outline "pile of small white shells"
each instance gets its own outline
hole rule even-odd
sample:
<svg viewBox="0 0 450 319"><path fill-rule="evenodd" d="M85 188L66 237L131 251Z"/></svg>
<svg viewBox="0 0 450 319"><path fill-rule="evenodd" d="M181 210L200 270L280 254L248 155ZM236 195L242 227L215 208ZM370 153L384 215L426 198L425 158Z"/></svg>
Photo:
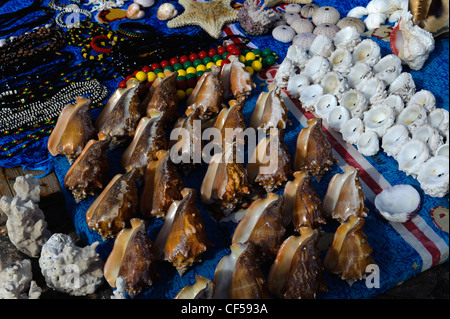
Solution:
<svg viewBox="0 0 450 319"><path fill-rule="evenodd" d="M308 50L315 37L319 35L326 35L331 38L342 28L348 26L352 26L357 27L360 33L364 32L364 23L359 19L347 17L342 19L338 10L331 6L320 6L311 3L303 6L299 4L288 4L285 8L285 13L282 14L282 21L279 21L277 26L272 30L272 34L275 40L285 43L293 43Z"/></svg>
<svg viewBox="0 0 450 319"><path fill-rule="evenodd" d="M437 108L434 95L430 91L424 90L416 91L416 86L409 72L403 72L400 59L392 53L381 58L380 48L376 42L368 38L363 40L358 31L352 27L346 27L337 32L333 39L323 35L317 36L308 50L294 44L289 47L286 57L280 65L274 83L288 91L291 97L299 99L304 109L325 120L332 129L342 134L342 138L348 143L356 145L359 152L366 156L372 156L378 153L381 148L398 162L400 170L417 179L425 193L431 196L441 197L448 193L449 177L448 162L449 118L448 111L442 108Z"/></svg>
<svg viewBox="0 0 450 319"><path fill-rule="evenodd" d="M408 1L396 0L373 0L368 3L366 7L358 6L354 8L348 12L347 17L359 18L360 19L366 16L364 23L368 30L372 30L378 28L382 25L385 24L386 20L390 23L394 23L398 21L401 15L402 11L408 9Z"/></svg>

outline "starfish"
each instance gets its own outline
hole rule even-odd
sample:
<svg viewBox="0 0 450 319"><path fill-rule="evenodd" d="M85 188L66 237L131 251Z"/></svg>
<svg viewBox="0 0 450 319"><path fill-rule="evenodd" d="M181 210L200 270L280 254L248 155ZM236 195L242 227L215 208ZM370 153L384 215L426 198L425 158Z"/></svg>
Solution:
<svg viewBox="0 0 450 319"><path fill-rule="evenodd" d="M179 0L179 4L185 8L184 12L167 23L168 28L176 28L188 25L195 25L199 26L207 32L211 36L216 39L220 37L222 28L225 24L237 21L238 19L236 10L232 8L230 4L231 0L214 0L206 2L198 2L191 0Z"/></svg>
<svg viewBox="0 0 450 319"><path fill-rule="evenodd" d="M312 2L312 0L264 0L264 2L266 5L266 7L273 7L284 3L301 4L307 4Z"/></svg>

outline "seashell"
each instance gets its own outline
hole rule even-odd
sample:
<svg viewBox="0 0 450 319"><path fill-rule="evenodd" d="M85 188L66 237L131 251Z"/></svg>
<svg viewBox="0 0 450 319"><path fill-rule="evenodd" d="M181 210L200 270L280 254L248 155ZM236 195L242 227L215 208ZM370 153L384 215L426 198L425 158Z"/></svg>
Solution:
<svg viewBox="0 0 450 319"><path fill-rule="evenodd" d="M133 2L138 4L142 6L144 8L148 8L154 5L155 1L156 0L133 0Z"/></svg>
<svg viewBox="0 0 450 319"><path fill-rule="evenodd" d="M136 20L142 19L145 15L145 11L143 10L142 9L140 4L136 3L132 3L128 8L126 12L127 19Z"/></svg>
<svg viewBox="0 0 450 319"><path fill-rule="evenodd" d="M436 156L444 156L449 157L449 146L448 141L447 143L442 145L436 150L435 155Z"/></svg>
<svg viewBox="0 0 450 319"><path fill-rule="evenodd" d="M140 212L146 218L155 216L159 218L164 217L173 201L182 199L181 191L184 187L184 183L175 166L171 160L168 151L164 150L161 150L156 153L157 160L153 160L146 166L144 177L144 184L141 197L140 198Z"/></svg>
<svg viewBox="0 0 450 319"><path fill-rule="evenodd" d="M301 16L305 18L312 18L312 17L314 13L319 7L317 4L309 3L303 6L300 11Z"/></svg>
<svg viewBox="0 0 450 319"><path fill-rule="evenodd" d="M381 138L386 134L387 129L393 125L395 121L395 117L394 110L390 106L384 105L378 105L380 106L373 107L364 113L364 118L363 120L365 128L365 132L373 131L377 133L378 137Z"/></svg>
<svg viewBox="0 0 450 319"><path fill-rule="evenodd" d="M284 8L285 12L290 13L295 13L299 14L302 8L300 4L294 3L289 3L291 4L287 4Z"/></svg>
<svg viewBox="0 0 450 319"><path fill-rule="evenodd" d="M365 7L359 6L353 8L348 12L347 17L351 17L360 19L361 18L364 16L366 16L370 13L368 11Z"/></svg>
<svg viewBox="0 0 450 319"><path fill-rule="evenodd" d="M418 183L419 181L421 187L427 195L434 197L442 197L446 196L449 192L449 156L434 156L425 162L422 166L417 177Z"/></svg>
<svg viewBox="0 0 450 319"><path fill-rule="evenodd" d="M370 104L374 105L383 103L387 95L386 87L383 81L376 77L367 78L362 80L355 88L360 91L365 97L369 101L369 105Z"/></svg>
<svg viewBox="0 0 450 319"><path fill-rule="evenodd" d="M449 32L449 2L441 0L435 3L431 1L410 1L406 3L407 7L409 3L409 11L413 14L412 21L414 24L419 26L425 30L431 32L435 38L436 37Z"/></svg>
<svg viewBox="0 0 450 319"><path fill-rule="evenodd" d="M329 58L332 70L335 71L339 72L343 74L347 74L352 66L353 65L351 52L347 49L343 47L338 47L331 55Z"/></svg>
<svg viewBox="0 0 450 319"><path fill-rule="evenodd" d="M346 76L350 87L355 88L361 83L364 79L372 77L373 75L371 68L368 64L362 62L358 62L352 66Z"/></svg>
<svg viewBox="0 0 450 319"><path fill-rule="evenodd" d="M352 54L353 60L353 64L356 64L358 62L363 62L367 64L372 68L380 59L380 48L378 44L374 41L370 39L364 39L355 47Z"/></svg>
<svg viewBox="0 0 450 319"><path fill-rule="evenodd" d="M221 80L221 67L212 66L210 71L205 73L199 78L195 87L191 94L186 101L187 108L184 115L189 116L196 108L200 108L200 120L207 120L217 115L222 107L223 101L223 95L224 91Z"/></svg>
<svg viewBox="0 0 450 319"><path fill-rule="evenodd" d="M367 30L373 30L379 28L386 22L387 18L388 18L386 14L380 13L369 13L369 14L364 21L364 22L366 26Z"/></svg>
<svg viewBox="0 0 450 319"><path fill-rule="evenodd" d="M387 221L403 223L413 218L417 213L420 208L421 200L419 192L412 186L407 184L400 184L394 186L388 187L382 190L375 198L374 204L379 212Z"/></svg>
<svg viewBox="0 0 450 319"><path fill-rule="evenodd" d="M288 23L286 24L291 25L297 20L298 20L302 19L298 13L290 12L285 12L283 15L283 19Z"/></svg>
<svg viewBox="0 0 450 319"><path fill-rule="evenodd" d="M348 84L347 80L341 73L333 71L330 71L324 76L320 82L320 84L323 88L323 94L330 94L334 95L338 99L340 99L343 93L348 90Z"/></svg>
<svg viewBox="0 0 450 319"><path fill-rule="evenodd" d="M356 217L366 217L368 210L364 204L365 198L359 176L360 170L351 166L346 166L343 173L336 173L331 179L328 185L326 193L322 201L323 213L327 218L331 217L340 221L341 223L347 221L351 216Z"/></svg>
<svg viewBox="0 0 450 319"><path fill-rule="evenodd" d="M340 19L340 15L339 11L335 8L331 6L324 6L317 8L314 12L312 16L312 22L317 26L324 23L332 24L336 24Z"/></svg>
<svg viewBox="0 0 450 319"><path fill-rule="evenodd" d="M276 27L272 30L272 35L274 39L283 43L287 43L292 42L296 34L295 30L289 26L285 25L281 25Z"/></svg>
<svg viewBox="0 0 450 319"><path fill-rule="evenodd" d="M283 197L274 193L268 192L266 198L260 198L256 200L246 209L244 217L240 220L232 236L232 244L236 244L240 243L244 244L250 242L254 245L257 254L256 261L262 261L266 259L273 259L276 255L282 243L285 232L285 226L283 218Z"/></svg>
<svg viewBox="0 0 450 319"><path fill-rule="evenodd" d="M326 118L327 122L332 129L338 132L342 131L341 130L345 124L351 117L350 112L344 107L342 106L338 106L334 108L328 113L327 120Z"/></svg>
<svg viewBox="0 0 450 319"><path fill-rule="evenodd" d="M348 120L343 127L341 127L340 131L344 140L348 143L356 145L360 137L364 132L364 125L361 119L362 118L354 117Z"/></svg>
<svg viewBox="0 0 450 319"><path fill-rule="evenodd" d="M90 113L91 100L83 97L76 97L76 104L67 104L62 110L59 116L56 124L48 140L47 146L51 156L64 155L72 162L78 157L89 140L95 136L95 130Z"/></svg>
<svg viewBox="0 0 450 319"><path fill-rule="evenodd" d="M313 42L316 37L316 35L312 33L301 33L299 34L294 36L292 43L302 48L307 51L309 50Z"/></svg>
<svg viewBox="0 0 450 319"><path fill-rule="evenodd" d="M164 222L154 242L153 247L156 258L172 263L176 268L181 277L189 267L200 260L201 255L206 251L207 247L212 245L207 237L204 223L197 205L197 192L195 189L185 188L181 191L182 199L173 201L165 215Z"/></svg>
<svg viewBox="0 0 450 319"><path fill-rule="evenodd" d="M252 184L257 183L264 188L266 192L270 192L284 184L289 178L292 173L291 168L291 161L289 152L287 146L284 145L284 131L276 129L278 130L270 130L270 135L262 139L259 142L251 154L246 168L248 175L248 181Z"/></svg>
<svg viewBox="0 0 450 319"><path fill-rule="evenodd" d="M334 24L326 23L322 23L324 24L317 25L314 30L313 33L317 35L321 35L322 34L328 36L329 38L333 38L340 29Z"/></svg>
<svg viewBox="0 0 450 319"><path fill-rule="evenodd" d="M133 169L137 169L142 175L150 160L157 160L156 153L160 150L168 148L166 137L166 133L164 129L162 120L163 113L155 110L152 117L144 117L140 120L136 130L136 132L131 143L124 152L121 158L121 165L125 172L129 172Z"/></svg>
<svg viewBox="0 0 450 319"><path fill-rule="evenodd" d="M314 55L305 65L305 67L302 73L310 78L312 82L317 83L324 77L326 73L328 73L331 69L330 63L327 58L323 57L319 55Z"/></svg>
<svg viewBox="0 0 450 319"><path fill-rule="evenodd" d="M314 106L319 98L323 95L323 89L321 85L317 84L314 84L307 87L300 93L300 96L299 100L301 103L302 108L310 112L314 112Z"/></svg>
<svg viewBox="0 0 450 319"><path fill-rule="evenodd" d="M391 23L395 24L400 18L403 10L398 10L394 11L390 16L389 15L388 22Z"/></svg>
<svg viewBox="0 0 450 319"><path fill-rule="evenodd" d="M115 288L119 277L123 277L126 282L125 288L128 294L132 297L138 294L144 289L152 285L156 275L156 269L152 247L152 242L147 233L145 224L143 220L136 218L130 219L131 228L126 228L121 231L114 242L113 248L105 263L104 270L104 276L106 280L111 287Z"/></svg>
<svg viewBox="0 0 450 319"><path fill-rule="evenodd" d="M339 20L336 24L341 30L347 27L352 27L356 29L359 34L360 34L364 33L365 29L365 25L363 21L359 18L357 18L348 16Z"/></svg>
<svg viewBox="0 0 450 319"><path fill-rule="evenodd" d="M310 57L304 48L301 47L295 44L292 44L288 49L285 57L292 61L294 68L297 68L298 70L302 70L308 61L309 61Z"/></svg>
<svg viewBox="0 0 450 319"><path fill-rule="evenodd" d="M300 18L297 18L290 23L291 28L293 28L297 34L304 33L309 33L313 32L314 28L314 26L309 20ZM300 17L298 14L296 15L299 17Z"/></svg>
<svg viewBox="0 0 450 319"><path fill-rule="evenodd" d="M392 54L388 54L381 59L374 65L373 70L375 76L384 81L387 86L391 84L402 72L401 60L396 55Z"/></svg>
<svg viewBox="0 0 450 319"><path fill-rule="evenodd" d="M319 97L314 105L314 113L319 117L323 119L326 119L328 114L333 108L337 107L337 100L335 96L331 94L326 94Z"/></svg>
<svg viewBox="0 0 450 319"><path fill-rule="evenodd" d="M404 104L402 100L399 95L396 95L390 94L384 101L382 104L388 105L394 109L395 115L396 117L402 112L404 108Z"/></svg>
<svg viewBox="0 0 450 319"><path fill-rule="evenodd" d="M333 36L333 41L337 49L338 48L343 48L347 49L350 53L352 53L354 49L361 41L361 36L358 30L354 27L348 26L349 27L344 27L336 33L334 37Z"/></svg>
<svg viewBox="0 0 450 319"><path fill-rule="evenodd" d="M233 97L235 99L239 102L245 100L251 93L251 92L256 86L253 81L250 73L245 69L245 65L239 61L238 56L231 56L229 59L231 63L229 63L223 66L220 72L220 78L222 82L223 90L223 97L226 99Z"/></svg>
<svg viewBox="0 0 450 319"><path fill-rule="evenodd" d="M446 136L448 136L449 128L449 114L448 110L441 108L436 108L428 114L427 120L430 125L434 128L438 129L441 135Z"/></svg>
<svg viewBox="0 0 450 319"><path fill-rule="evenodd" d="M285 200L284 203L284 216L287 222L286 225L292 220L295 231L300 233L302 228L308 227L309 228L318 228L322 224L327 223L322 215L322 205L321 200L316 191L311 184L312 175L307 171L296 171L294 174L294 180L287 183L283 195Z"/></svg>
<svg viewBox="0 0 450 319"><path fill-rule="evenodd" d="M352 118L362 118L364 113L368 108L368 101L363 94L359 91L355 89L351 89L343 93L339 101L339 105L345 107L350 113Z"/></svg>
<svg viewBox="0 0 450 319"><path fill-rule="evenodd" d="M423 106L426 110L428 114L435 109L436 105L436 102L435 97L430 91L422 89L414 94L410 99L407 104L407 106L409 106L413 104L417 104Z"/></svg>
<svg viewBox="0 0 450 319"><path fill-rule="evenodd" d="M160 5L157 11L157 18L162 21L165 21L177 16L178 12L173 4L169 3L162 3L164 4Z"/></svg>
<svg viewBox="0 0 450 319"><path fill-rule="evenodd" d="M397 155L404 144L410 140L409 131L406 125L400 124L395 124L387 129L386 133L382 138L382 147L384 151L388 155L397 158Z"/></svg>
<svg viewBox="0 0 450 319"><path fill-rule="evenodd" d="M393 12L393 8L389 1L387 0L372 0L367 4L366 8L369 14L376 13L382 13L387 15Z"/></svg>
<svg viewBox="0 0 450 319"><path fill-rule="evenodd" d="M297 74L289 78L287 87L287 91L288 91L290 96L297 99L300 97L300 93L307 87L310 85L310 81L308 77L302 74Z"/></svg>
<svg viewBox="0 0 450 319"><path fill-rule="evenodd" d="M405 104L407 104L407 103L411 97L415 94L416 90L416 86L414 81L412 78L411 74L408 72L402 72L390 85L388 89L388 93L390 94L399 95L402 99Z"/></svg>
<svg viewBox="0 0 450 319"><path fill-rule="evenodd" d="M311 56L318 55L328 58L332 53L335 49L333 42L327 35L322 34L317 36L316 37L310 47L309 52Z"/></svg>
<svg viewBox="0 0 450 319"><path fill-rule="evenodd" d="M421 70L429 56L430 52L434 50L435 46L435 41L432 34L418 26L415 26L412 21L412 15L408 10L404 10L398 22L392 31L390 45L393 53L399 56L399 58L413 70Z"/></svg>
<svg viewBox="0 0 450 319"><path fill-rule="evenodd" d="M372 156L378 153L379 149L379 138L377 133L373 131L365 131L360 137L358 140L357 145L358 150L362 155L367 156Z"/></svg>
<svg viewBox="0 0 450 319"><path fill-rule="evenodd" d="M365 219L360 217L350 216L348 220L340 225L337 229L334 236L333 241L325 256L324 263L324 267L327 272L338 275L341 279L346 280L350 286L355 282L362 279L366 272L367 266L375 264L371 256L373 250L370 246L366 235L363 230Z"/></svg>
<svg viewBox="0 0 450 319"><path fill-rule="evenodd" d="M331 145L322 129L322 119L318 118L312 118L307 121L308 127L302 129L299 134L297 139L296 146L295 157L293 167L295 171L305 170L309 171L318 182L326 172L331 169L331 166L338 160L333 156Z"/></svg>
<svg viewBox="0 0 450 319"><path fill-rule="evenodd" d="M64 182L64 187L70 190L77 204L89 196L93 196L103 189L103 188L107 183L109 166L107 150L109 146L110 139L103 140L90 140L86 145L80 155L65 175Z"/></svg>
<svg viewBox="0 0 450 319"><path fill-rule="evenodd" d="M396 123L403 124L407 126L410 132L414 131L417 127L427 122L427 114L425 108L422 106L413 104L404 109L397 117Z"/></svg>
<svg viewBox="0 0 450 319"><path fill-rule="evenodd" d="M422 140L428 147L432 156L434 156L438 148L442 145L443 145L443 137L440 135L438 130L434 128L429 124L425 123L417 127L412 133L412 138L414 138Z"/></svg>
<svg viewBox="0 0 450 319"><path fill-rule="evenodd" d="M266 280L263 273L260 269L255 257L257 256L256 247L251 243L242 244L240 243L229 246L231 251L229 255L223 257L219 262L215 270L214 277L214 283L215 287L213 299L269 299L269 293Z"/></svg>
<svg viewBox="0 0 450 319"><path fill-rule="evenodd" d="M245 122L245 118L242 113L242 109L244 106L244 102L239 103L235 100L230 100L229 104L229 108L223 108L217 117L213 127L219 130L222 138L220 142L221 147L223 142L227 145L231 145L233 143L237 143L242 145L246 142L242 133L247 128ZM232 130L231 134L227 131Z"/></svg>
<svg viewBox="0 0 450 319"><path fill-rule="evenodd" d="M138 192L136 182L137 174L137 170L132 170L125 174L119 174L115 175L102 192L95 200L87 210L86 215L86 220L88 227L98 232L104 239L116 237L121 230L129 225L130 220L135 216L138 206Z"/></svg>
<svg viewBox="0 0 450 319"><path fill-rule="evenodd" d="M279 66L276 74L274 79L274 83L279 87L282 88L286 88L289 80L292 75L293 77L296 73L295 67L293 61L286 57Z"/></svg>
<svg viewBox="0 0 450 319"><path fill-rule="evenodd" d="M186 286L182 288L174 298L175 299L212 299L214 291L214 283L207 278L200 275L195 275L195 284Z"/></svg>
<svg viewBox="0 0 450 319"><path fill-rule="evenodd" d="M201 202L208 206L210 212L215 220L219 220L230 215L242 202L245 196L250 193L250 187L247 172L243 164L236 161L236 152L230 152L228 148L221 153L215 154L211 160L201 185L200 192L200 196Z"/></svg>
<svg viewBox="0 0 450 319"><path fill-rule="evenodd" d="M281 246L276 258L269 271L268 280L269 291L274 295L280 298L291 299L311 299L316 298L316 295L327 291L327 284L323 276L323 266L319 254L317 246L319 235L318 231L307 227L303 227L300 232L300 236L291 236L286 239Z"/></svg>
<svg viewBox="0 0 450 319"><path fill-rule="evenodd" d="M404 171L406 175L410 175L416 178L419 172L422 165L426 161L430 158L429 150L427 146L423 141L416 138L412 138L402 146L398 154L396 159L399 166L399 170Z"/></svg>
<svg viewBox="0 0 450 319"><path fill-rule="evenodd" d="M281 90L279 87L269 84L267 92L261 92L255 104L255 107L249 122L250 127L263 129L267 131L271 128L285 129L289 123L288 116L288 111L283 101L281 94Z"/></svg>

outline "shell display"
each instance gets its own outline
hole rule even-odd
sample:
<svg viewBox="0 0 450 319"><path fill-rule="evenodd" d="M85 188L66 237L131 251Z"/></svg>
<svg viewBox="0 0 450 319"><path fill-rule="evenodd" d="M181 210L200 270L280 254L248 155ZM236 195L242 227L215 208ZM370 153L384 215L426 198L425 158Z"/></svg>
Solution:
<svg viewBox="0 0 450 319"><path fill-rule="evenodd" d="M200 275L195 275L195 284L186 286L181 289L173 299L212 299L214 291L214 285L213 281L212 281L207 278Z"/></svg>
<svg viewBox="0 0 450 319"><path fill-rule="evenodd" d="M365 132L374 131L380 138L386 134L387 129L393 125L395 121L395 114L393 108L389 106L385 105L378 105L380 106L373 107L364 113L364 119L363 119L365 127Z"/></svg>
<svg viewBox="0 0 450 319"><path fill-rule="evenodd" d="M283 195L285 200L284 207L284 214L285 218L292 221L296 232L300 233L303 227L313 228L317 228L326 223L325 219L322 215L322 205L321 200L316 191L311 185L312 177L308 171L296 171L294 174L294 180L287 183Z"/></svg>
<svg viewBox="0 0 450 319"><path fill-rule="evenodd" d="M388 54L381 59L374 65L373 70L375 76L384 81L387 86L391 84L402 72L402 67L400 58L393 54Z"/></svg>
<svg viewBox="0 0 450 319"><path fill-rule="evenodd" d="M274 79L274 83L279 87L282 88L286 88L288 84L290 78L296 74L294 63L292 60L287 57L286 57L279 66L279 67L276 74Z"/></svg>
<svg viewBox="0 0 450 319"><path fill-rule="evenodd" d="M223 257L219 262L215 270L214 277L214 281L215 289L213 299L268 299L269 295L268 286L265 278L256 260L256 247L251 243L242 244L237 243L230 246L231 251L229 255Z"/></svg>
<svg viewBox="0 0 450 319"><path fill-rule="evenodd" d="M358 150L362 155L367 156L372 156L378 153L380 149L379 137L377 133L374 131L366 131L362 134L361 134L358 140L357 144Z"/></svg>
<svg viewBox="0 0 450 319"><path fill-rule="evenodd" d="M196 262L200 260L201 256L211 244L207 237L204 223L197 205L197 193L195 189L184 188L181 192L182 199L173 201L166 214L163 225L155 239L153 247L156 258L170 262L175 266L180 276L182 276L186 270Z"/></svg>
<svg viewBox="0 0 450 319"><path fill-rule="evenodd" d="M291 3L287 5L286 5L284 9L285 9L285 12L294 13L300 13L301 9L302 8L300 4L295 3Z"/></svg>
<svg viewBox="0 0 450 319"><path fill-rule="evenodd" d="M243 101L250 95L255 86L250 73L245 69L245 65L239 61L238 56L232 56L228 59L232 62L221 67L220 77L223 87L223 95L224 99L232 97L238 101L238 102Z"/></svg>
<svg viewBox="0 0 450 319"><path fill-rule="evenodd" d="M353 8L348 12L347 17L351 17L360 19L361 18L364 16L368 15L368 11L365 7L359 6L357 6Z"/></svg>
<svg viewBox="0 0 450 319"><path fill-rule="evenodd" d="M365 274L366 267L371 264L375 264L371 256L372 250L367 240L367 235L362 231L365 221L362 217L350 216L348 220L340 225L335 233L333 241L326 254L324 261L324 267L326 271L337 275L342 279L347 281L351 285L355 282L362 279Z"/></svg>
<svg viewBox="0 0 450 319"><path fill-rule="evenodd" d="M331 71L331 67L330 63L328 59L324 57L319 55L315 55L306 63L302 73L310 78L311 82L318 83L325 75L327 72Z"/></svg>
<svg viewBox="0 0 450 319"><path fill-rule="evenodd" d="M67 172L64 179L64 187L70 190L77 203L90 196L93 196L100 192L108 182L108 171L110 166L108 160L107 150L109 146L110 139L106 139L104 140L90 140L86 145L80 155Z"/></svg>
<svg viewBox="0 0 450 319"><path fill-rule="evenodd" d="M344 140L348 143L350 144L354 144L356 145L360 137L364 132L364 125L361 119L357 117L353 117L347 121L340 131Z"/></svg>
<svg viewBox="0 0 450 319"><path fill-rule="evenodd" d="M240 103L235 100L229 100L229 108L223 108L217 117L213 127L220 131L222 139L218 144L221 148L224 144L227 146L237 143L239 145L244 145L245 143L244 135L243 133L247 127L245 122L245 118L242 113L242 109L244 106L244 102L240 102ZM212 143L217 143L213 139Z"/></svg>
<svg viewBox="0 0 450 319"><path fill-rule="evenodd" d="M436 149L435 156L444 156L449 157L449 143L441 145L437 150Z"/></svg>
<svg viewBox="0 0 450 319"><path fill-rule="evenodd" d="M258 255L254 257L259 260L272 259L275 257L282 242L285 231L285 225L282 212L284 200L282 196L268 192L266 198L260 198L254 201L247 209L244 216L239 222L233 234L232 240L232 244L242 243L243 244L250 242L253 243Z"/></svg>
<svg viewBox="0 0 450 319"><path fill-rule="evenodd" d="M322 201L324 216L333 218L343 222L348 220L350 216L361 217L367 217L368 208L365 207L365 198L359 176L359 169L350 166L346 166L343 173L338 173L334 175L330 181L325 195Z"/></svg>
<svg viewBox="0 0 450 319"><path fill-rule="evenodd" d="M331 145L322 129L322 119L313 118L308 120L308 127L302 129L299 134L297 140L295 156L293 167L295 171L308 170L318 182L322 177L331 167L337 161L332 154L332 149Z"/></svg>
<svg viewBox="0 0 450 319"><path fill-rule="evenodd" d="M310 81L308 77L302 74L297 74L295 75L290 77L288 83L287 87L287 91L288 91L290 96L294 98L299 99L301 93L304 89L310 85Z"/></svg>
<svg viewBox="0 0 450 319"><path fill-rule="evenodd" d="M164 150L161 150L156 153L157 159L150 162L146 168L144 176L144 184L141 197L140 198L140 211L143 216L148 217L154 216L159 217L164 217L173 201L182 199L181 191L184 187L184 183L176 167L171 160L168 151Z"/></svg>
<svg viewBox="0 0 450 319"><path fill-rule="evenodd" d="M144 8L148 8L154 5L155 1L156 0L133 0L133 2L138 4L142 6Z"/></svg>
<svg viewBox="0 0 450 319"><path fill-rule="evenodd" d="M305 18L312 18L312 17L314 13L319 7L317 4L312 3L308 3L303 6L300 11L301 16Z"/></svg>
<svg viewBox="0 0 450 319"><path fill-rule="evenodd" d="M299 100L301 103L302 108L310 112L315 112L314 107L316 104L318 100L323 94L324 91L322 86L318 84L314 84L307 87L300 92L300 95Z"/></svg>
<svg viewBox="0 0 450 319"><path fill-rule="evenodd" d="M312 16L312 22L317 26L324 23L332 24L336 24L340 19L340 15L339 11L335 8L331 6L324 6L317 8L314 12Z"/></svg>
<svg viewBox="0 0 450 319"><path fill-rule="evenodd" d="M114 246L105 263L104 270L104 276L106 280L111 287L115 288L119 277L123 277L126 282L125 288L128 294L132 297L138 294L144 289L152 285L157 275L152 248L153 243L146 232L146 226L144 221L137 218L130 219L131 228L125 228L121 230L114 242Z"/></svg>
<svg viewBox="0 0 450 319"><path fill-rule="evenodd" d="M394 110L396 118L403 110L405 105L404 105L403 101L399 95L398 95L390 94L392 95L388 95L382 104L388 105L392 107Z"/></svg>
<svg viewBox="0 0 450 319"><path fill-rule="evenodd" d="M309 20L300 18L299 19L295 19L290 25L291 28L294 29L297 34L304 33L309 33L313 32L314 28L313 24Z"/></svg>
<svg viewBox="0 0 450 319"><path fill-rule="evenodd" d="M329 58L332 70L335 71L339 72L343 74L347 74L353 65L352 59L352 55L350 51L344 47L338 47L337 49L333 51Z"/></svg>
<svg viewBox="0 0 450 319"><path fill-rule="evenodd" d="M353 64L356 64L358 62L363 62L367 64L372 68L380 59L380 48L378 44L374 40L368 39L364 39L357 45L355 47L352 54L353 60Z"/></svg>
<svg viewBox="0 0 450 319"><path fill-rule="evenodd" d="M416 93L416 86L414 80L409 72L402 72L390 85L388 89L388 94L399 95L404 103L406 105L411 97Z"/></svg>
<svg viewBox="0 0 450 319"><path fill-rule="evenodd" d="M427 195L435 197L443 197L449 193L449 156L438 155L432 157L423 164L418 174L417 179L421 187Z"/></svg>
<svg viewBox="0 0 450 319"><path fill-rule="evenodd" d="M170 19L174 17L178 14L178 12L173 4L169 3L162 3L164 4L160 5L157 11L157 18L162 21L165 21Z"/></svg>
<svg viewBox="0 0 450 319"><path fill-rule="evenodd" d="M310 58L310 56L306 50L300 46L294 44L290 46L289 47L287 51L285 60L287 59L292 62L294 69L302 70Z"/></svg>
<svg viewBox="0 0 450 319"><path fill-rule="evenodd" d="M138 206L138 192L136 182L138 170L132 170L125 174L119 174L115 175L105 188L88 209L86 213L86 220L88 227L96 231L101 235L103 239L116 237L121 230L129 225L130 220L135 217Z"/></svg>
<svg viewBox="0 0 450 319"><path fill-rule="evenodd" d="M269 291L274 295L281 298L292 299L311 299L315 298L317 294L327 291L327 284L323 276L323 266L318 252L317 243L319 235L318 231L303 226L300 230L300 236L289 236L283 243L279 250L276 258L269 271L268 280Z"/></svg>
<svg viewBox="0 0 450 319"><path fill-rule="evenodd" d="M92 102L91 100L83 97L76 97L76 104L69 104L64 107L59 116L56 124L48 140L48 150L52 156L56 156L60 154L64 155L72 162L78 157L89 140L94 137L96 132L92 120L90 113L90 109Z"/></svg>
<svg viewBox="0 0 450 319"><path fill-rule="evenodd" d="M272 30L272 35L274 39L283 43L287 43L292 42L294 38L296 35L296 31L292 28L290 26L284 25L279 25Z"/></svg>

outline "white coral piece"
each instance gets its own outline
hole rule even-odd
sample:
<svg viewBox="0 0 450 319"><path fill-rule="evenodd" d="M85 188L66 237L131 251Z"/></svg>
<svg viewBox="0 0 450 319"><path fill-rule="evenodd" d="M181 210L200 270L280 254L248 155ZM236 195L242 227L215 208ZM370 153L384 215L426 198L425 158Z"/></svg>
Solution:
<svg viewBox="0 0 450 319"><path fill-rule="evenodd" d="M52 235L42 248L41 255L39 259L39 265L46 282L49 287L57 291L75 296L82 296L94 293L95 291L104 281L103 274L104 263L95 250L98 242L93 243L92 245L81 248L77 246L71 238L67 235L58 233Z"/></svg>
<svg viewBox="0 0 450 319"><path fill-rule="evenodd" d="M116 288L113 292L113 294L111 297L111 299L127 299L126 294L126 281L124 277L120 276L118 277L117 278L115 284L116 284Z"/></svg>
<svg viewBox="0 0 450 319"><path fill-rule="evenodd" d="M9 264L3 269L0 261L0 299L39 299L42 289L32 279L31 261L27 259L14 262Z"/></svg>

